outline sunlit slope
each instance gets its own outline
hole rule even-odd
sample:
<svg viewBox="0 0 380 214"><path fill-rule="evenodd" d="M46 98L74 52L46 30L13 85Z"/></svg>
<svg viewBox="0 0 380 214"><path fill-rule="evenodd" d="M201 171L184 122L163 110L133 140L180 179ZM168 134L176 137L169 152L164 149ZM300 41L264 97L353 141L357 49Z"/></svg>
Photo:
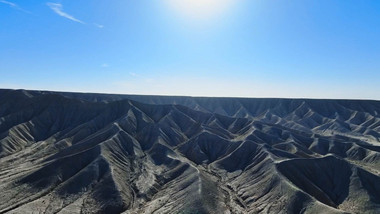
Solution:
<svg viewBox="0 0 380 214"><path fill-rule="evenodd" d="M85 94L13 90L0 90L0 182L0 212L19 213L37 212L46 213L298 213L376 213L380 212L380 101L273 99L204 98Z"/></svg>

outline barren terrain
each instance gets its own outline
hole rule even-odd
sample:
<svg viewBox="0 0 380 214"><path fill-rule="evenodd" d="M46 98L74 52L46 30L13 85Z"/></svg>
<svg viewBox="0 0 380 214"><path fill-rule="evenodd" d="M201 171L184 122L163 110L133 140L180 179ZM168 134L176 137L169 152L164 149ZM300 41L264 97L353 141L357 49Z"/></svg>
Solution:
<svg viewBox="0 0 380 214"><path fill-rule="evenodd" d="M93 94L14 90L0 90L0 213L212 213L380 213L380 101L358 100L274 99L234 98L206 98Z"/></svg>

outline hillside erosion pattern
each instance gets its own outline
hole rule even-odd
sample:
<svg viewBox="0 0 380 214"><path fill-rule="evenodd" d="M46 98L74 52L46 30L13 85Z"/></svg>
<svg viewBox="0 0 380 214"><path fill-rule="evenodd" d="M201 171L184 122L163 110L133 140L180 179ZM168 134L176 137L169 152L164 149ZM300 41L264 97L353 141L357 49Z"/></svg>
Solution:
<svg viewBox="0 0 380 214"><path fill-rule="evenodd" d="M380 213L380 102L367 100L267 99L241 98L204 98L73 93L1 89L0 97L0 213L158 213L355 213Z"/></svg>

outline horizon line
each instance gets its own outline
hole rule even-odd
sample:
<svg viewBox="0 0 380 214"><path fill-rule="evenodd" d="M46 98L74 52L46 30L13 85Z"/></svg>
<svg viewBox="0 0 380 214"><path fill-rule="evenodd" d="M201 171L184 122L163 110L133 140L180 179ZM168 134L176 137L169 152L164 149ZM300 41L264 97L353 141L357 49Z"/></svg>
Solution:
<svg viewBox="0 0 380 214"><path fill-rule="evenodd" d="M1 88L0 86L0 90L4 90L27 91L46 92L61 93L65 93L88 94L108 95L131 96L146 96L169 97L178 97L201 98L211 98L234 99L272 99L305 100L336 100L359 101L373 101L380 102L380 100L375 99L361 98L333 98L311 97L278 97L264 96L260 97L260 96L255 97L243 96L221 96L193 95L171 94L145 94L129 93L109 92L105 92L85 91L77 90L73 91L61 90L39 89L16 88Z"/></svg>

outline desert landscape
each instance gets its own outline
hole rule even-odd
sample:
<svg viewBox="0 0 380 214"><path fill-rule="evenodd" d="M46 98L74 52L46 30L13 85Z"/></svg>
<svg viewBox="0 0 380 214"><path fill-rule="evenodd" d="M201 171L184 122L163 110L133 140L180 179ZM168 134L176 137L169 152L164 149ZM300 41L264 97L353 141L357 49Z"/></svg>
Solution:
<svg viewBox="0 0 380 214"><path fill-rule="evenodd" d="M1 89L0 97L0 213L216 213L380 213L380 101L359 100L247 98L227 98L163 96L123 95L17 90Z"/></svg>
<svg viewBox="0 0 380 214"><path fill-rule="evenodd" d="M312 214L380 214L380 1L320 0L316 1L298 0L135 0L80 0L0 0L0 214Z"/></svg>

